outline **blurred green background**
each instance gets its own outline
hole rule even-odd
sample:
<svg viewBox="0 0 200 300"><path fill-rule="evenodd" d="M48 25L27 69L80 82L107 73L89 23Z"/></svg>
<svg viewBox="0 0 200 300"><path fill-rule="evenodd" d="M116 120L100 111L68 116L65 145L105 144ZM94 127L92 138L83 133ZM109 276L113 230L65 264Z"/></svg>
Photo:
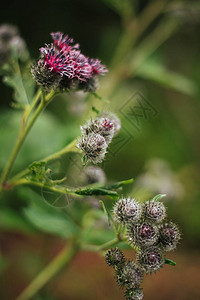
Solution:
<svg viewBox="0 0 200 300"><path fill-rule="evenodd" d="M111 109L122 119L122 131L113 142L103 166L109 181L135 178L134 184L126 191L133 196L142 200L158 193L167 193L166 202L169 218L177 222L182 231L182 240L177 250L168 256L177 262L177 267L167 266L154 275L145 277L144 284L145 299L149 300L174 299L179 300L200 299L199 281L200 275L200 175L199 171L200 155L199 129L200 95L200 8L199 1L153 1L119 0L29 1L5 1L1 4L0 17L1 23L10 23L17 26L26 42L32 58L37 60L39 47L51 41L49 33L53 31L62 31L79 42L83 53L89 56L99 58L109 67L109 73L101 80L98 94L110 100L109 104L93 97L87 99L81 94L62 95L53 101L34 127L17 159L14 172L20 171L31 162L60 149L80 133L79 127L92 113L92 104L98 109ZM62 221L58 221L56 229L44 223L38 225L38 219L30 218L30 211L22 212L30 203L49 197L27 188L18 188L1 197L0 208L0 265L1 299L6 300L14 299L20 292L56 254L63 247L66 228ZM117 286L111 269L105 265L104 259L94 254L82 252L74 261L68 269L63 271L54 279L36 296L33 300L58 300L123 299L123 293ZM2 169L10 152L18 131L21 112L10 107L12 91L1 82L0 115L0 169ZM52 166L61 173L70 170L69 182L75 184L76 173L80 163L80 157L76 158L77 163L74 168L73 157L68 156ZM133 251L127 251L127 256L131 256Z"/></svg>

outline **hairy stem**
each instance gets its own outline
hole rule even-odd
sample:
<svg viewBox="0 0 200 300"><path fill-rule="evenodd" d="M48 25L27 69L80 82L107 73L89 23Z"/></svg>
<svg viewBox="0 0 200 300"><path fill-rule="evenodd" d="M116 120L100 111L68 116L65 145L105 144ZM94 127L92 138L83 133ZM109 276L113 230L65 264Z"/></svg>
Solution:
<svg viewBox="0 0 200 300"><path fill-rule="evenodd" d="M71 244L64 247L61 251L39 274L25 289L16 299L17 300L25 300L32 299L33 296L48 282L64 267L66 267L72 260L79 250L79 246L75 243L71 243Z"/></svg>

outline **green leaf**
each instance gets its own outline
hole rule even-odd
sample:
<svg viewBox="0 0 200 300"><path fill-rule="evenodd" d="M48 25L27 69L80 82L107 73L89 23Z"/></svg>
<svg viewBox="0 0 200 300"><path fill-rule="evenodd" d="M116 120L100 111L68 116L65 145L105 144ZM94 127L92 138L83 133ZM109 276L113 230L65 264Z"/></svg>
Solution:
<svg viewBox="0 0 200 300"><path fill-rule="evenodd" d="M125 185L133 183L134 179L127 179L129 180L120 181L112 184L106 185L105 184L104 188L109 189L117 189Z"/></svg>
<svg viewBox="0 0 200 300"><path fill-rule="evenodd" d="M111 224L113 221L112 217L109 211L106 207L103 201L101 200L98 202L101 204L104 211L108 219L109 226L110 224L111 226Z"/></svg>
<svg viewBox="0 0 200 300"><path fill-rule="evenodd" d="M193 96L197 95L198 88L195 82L181 74L179 74L173 71L168 70L162 63L162 61L149 58L151 59L146 60L145 63L140 66L137 71L137 76L153 81L162 86L188 95Z"/></svg>
<svg viewBox="0 0 200 300"><path fill-rule="evenodd" d="M85 154L82 158L83 167L84 166L85 166L88 160L88 158Z"/></svg>
<svg viewBox="0 0 200 300"><path fill-rule="evenodd" d="M99 100L104 101L105 103L109 103L111 102L107 99L101 96L95 92L91 93L93 94L93 96ZM98 115L99 113L98 109L97 111L96 108L94 106L92 107L93 111L95 111Z"/></svg>
<svg viewBox="0 0 200 300"><path fill-rule="evenodd" d="M30 176L31 174L32 179L40 181L38 180L44 180L42 179L46 178L46 168L45 170L46 163L42 161L40 162L34 162L28 167L30 171Z"/></svg>
<svg viewBox="0 0 200 300"><path fill-rule="evenodd" d="M159 194L155 196L155 198L154 196L152 200L155 201L159 201L163 198L166 197L166 194Z"/></svg>
<svg viewBox="0 0 200 300"><path fill-rule="evenodd" d="M98 115L100 112L95 106L92 106L92 110Z"/></svg>
<svg viewBox="0 0 200 300"><path fill-rule="evenodd" d="M4 65L3 69L1 71L2 75L5 75L3 79L3 82L14 90L14 97L13 97L16 102L22 105L26 105L29 104L31 99L32 99L35 87L35 83L32 77L30 70L30 65L22 66L20 66L17 60L13 60L13 64L12 67L9 65Z"/></svg>
<svg viewBox="0 0 200 300"><path fill-rule="evenodd" d="M36 161L57 151L63 148L67 144L69 140L73 139L75 133L72 128L68 131L64 125L51 113L48 111L44 111L32 128L20 151L14 166L17 170L21 170L35 160ZM18 135L19 128L20 122L21 124L22 113L18 111L5 110L0 113L0 125L1 129L0 140L0 170L4 166L9 157L14 144ZM73 134L73 135L69 136L69 134Z"/></svg>
<svg viewBox="0 0 200 300"><path fill-rule="evenodd" d="M29 199L31 203L28 207L24 208L23 213L24 215L34 227L44 232L56 235L63 237L70 237L79 233L79 228L73 221L69 215L64 211L60 209L54 207L47 204L41 196L35 192L29 189L27 189L29 193Z"/></svg>
<svg viewBox="0 0 200 300"><path fill-rule="evenodd" d="M128 179L130 180L126 180L122 181L107 185L97 186L97 184L95 184L89 185L83 188L76 190L76 194L88 196L96 195L97 196L102 195L107 196L113 199L117 199L119 196L119 195L116 191L112 191L113 189L117 189L125 185L129 184L133 182L133 179Z"/></svg>
<svg viewBox="0 0 200 300"><path fill-rule="evenodd" d="M96 195L97 196L102 195L107 196L114 199L118 198L119 196L117 192L108 190L106 189L100 188L96 187L98 188L84 188L76 190L75 193L79 195L88 196Z"/></svg>
<svg viewBox="0 0 200 300"><path fill-rule="evenodd" d="M165 264L172 265L170 266L175 266L176 264L177 263L167 258L165 258Z"/></svg>
<svg viewBox="0 0 200 300"><path fill-rule="evenodd" d="M20 211L15 211L9 208L4 208L4 207L0 209L0 230L3 231L9 231L11 230L15 232L21 232L31 234L29 233L34 233L35 231L34 227L24 218L25 217L18 212Z"/></svg>

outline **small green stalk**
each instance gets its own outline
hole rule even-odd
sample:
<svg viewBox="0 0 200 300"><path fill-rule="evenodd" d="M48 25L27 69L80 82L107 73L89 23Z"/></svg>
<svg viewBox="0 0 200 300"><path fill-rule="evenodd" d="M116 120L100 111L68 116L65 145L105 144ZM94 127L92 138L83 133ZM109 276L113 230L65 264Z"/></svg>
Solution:
<svg viewBox="0 0 200 300"><path fill-rule="evenodd" d="M37 294L38 291L49 281L60 271L70 263L80 249L76 243L73 243L70 245L65 246L62 250L41 272L25 289L16 299L17 300L24 300L33 299L32 297Z"/></svg>
<svg viewBox="0 0 200 300"><path fill-rule="evenodd" d="M126 241L126 238L123 236L119 236L121 237L115 237L114 239L107 242L101 245L82 245L82 248L81 249L85 251L98 252L100 252L108 249L115 246L119 243L123 241Z"/></svg>
<svg viewBox="0 0 200 300"><path fill-rule="evenodd" d="M47 105L53 97L55 94L55 92L50 92L39 105L35 111L32 117L26 127L21 129L15 146L8 162L3 172L1 177L1 181L0 181L2 186L4 185L7 179L10 172L21 147L23 143L29 132L36 120L39 115Z"/></svg>
<svg viewBox="0 0 200 300"><path fill-rule="evenodd" d="M68 194L73 195L79 197L80 197L75 189L70 189L65 187L53 185L48 184L48 183L37 181L33 181L23 178L21 179L19 179L19 180L12 183L9 183L10 187L12 187L22 185L30 185L40 187L44 189L47 189L56 193L63 194Z"/></svg>
<svg viewBox="0 0 200 300"><path fill-rule="evenodd" d="M40 160L42 162L48 163L52 161L60 158L61 156L66 154L70 152L80 152L80 151L76 146L76 139L74 140L62 149L57 152L46 157ZM26 168L14 176L8 183L15 184L16 180L25 176L29 174L30 170L27 168Z"/></svg>
<svg viewBox="0 0 200 300"><path fill-rule="evenodd" d="M42 89L38 89L38 90L30 105L28 107L24 114L23 120L24 118L24 122L25 124L28 119L33 110L37 104L41 96L42 91L40 90Z"/></svg>

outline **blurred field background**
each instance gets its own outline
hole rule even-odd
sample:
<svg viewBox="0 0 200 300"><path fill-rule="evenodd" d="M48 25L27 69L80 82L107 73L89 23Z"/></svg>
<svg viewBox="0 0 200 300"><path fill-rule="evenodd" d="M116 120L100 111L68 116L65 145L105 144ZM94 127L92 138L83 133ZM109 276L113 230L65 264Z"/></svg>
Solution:
<svg viewBox="0 0 200 300"><path fill-rule="evenodd" d="M111 145L110 152L103 166L110 182L134 177L135 181L128 191L131 195L143 200L157 193L167 193L166 202L169 218L174 220L181 228L182 238L178 250L168 256L177 262L176 267L167 266L154 275L145 277L143 285L146 300L166 300L170 299L183 300L200 300L199 280L200 276L200 150L199 130L200 94L200 8L199 1L154 1L118 0L30 1L3 1L0 12L0 22L16 25L26 42L32 58L37 60L39 47L51 41L49 32L62 31L80 43L82 52L89 56L100 58L108 67L110 71L101 81L101 87L98 92L102 97L109 98L111 102L107 104L93 97L87 100L88 106L81 95L65 94L53 101L34 127L16 161L15 172L20 170L32 161L58 150L79 134L80 118L82 123L92 114L92 102L97 109L108 108L117 113L123 124L120 136ZM21 208L26 206L28 200L34 201L38 196L37 192L22 188L11 191L6 198L2 197L0 203L0 299L7 300L14 299L21 291L58 252L64 244L64 239L51 229L36 224L28 217L21 214ZM35 296L34 300L113 300L123 299L123 293L118 287L113 276L113 270L106 265L103 258L91 253L81 252L67 270L62 271ZM21 114L10 107L12 91L1 82L0 113L0 169L2 169L14 142ZM67 156L60 164L67 169L72 168L70 160ZM77 171L71 170L71 183ZM133 251L126 251L127 257L133 255Z"/></svg>

